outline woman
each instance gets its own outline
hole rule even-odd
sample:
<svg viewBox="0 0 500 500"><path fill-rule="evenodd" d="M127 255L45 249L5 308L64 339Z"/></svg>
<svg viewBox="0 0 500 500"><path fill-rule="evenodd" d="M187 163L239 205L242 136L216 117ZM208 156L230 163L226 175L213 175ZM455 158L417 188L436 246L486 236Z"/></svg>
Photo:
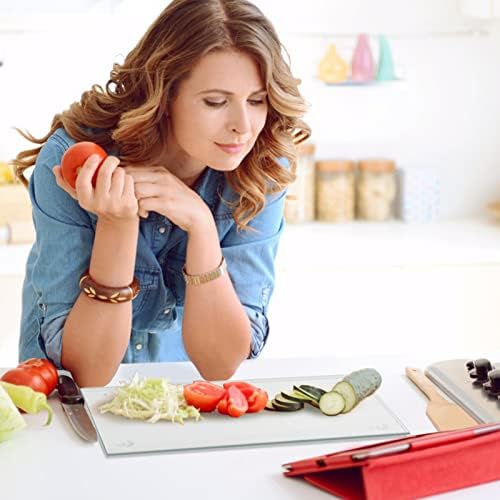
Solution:
<svg viewBox="0 0 500 500"><path fill-rule="evenodd" d="M45 356L71 372L81 386L108 384L120 363L183 360L190 359L205 379L228 379L245 358L259 356L268 336L267 306L274 286L274 260L283 224L283 206L286 187L294 178L287 164L295 165L295 144L309 135L309 128L301 120L306 108L289 69L281 54L281 45L271 24L254 5L244 0L174 0L160 15L120 66L115 64L105 88L95 85L67 110L55 116L49 133L40 140L25 132L24 136L41 147L20 153L15 161L18 174L35 164L29 183L37 238L29 257L23 291L20 359ZM64 181L59 164L66 149L77 141L93 141L110 154L98 170L95 189L91 181L99 162L93 155L85 162L73 189Z"/></svg>

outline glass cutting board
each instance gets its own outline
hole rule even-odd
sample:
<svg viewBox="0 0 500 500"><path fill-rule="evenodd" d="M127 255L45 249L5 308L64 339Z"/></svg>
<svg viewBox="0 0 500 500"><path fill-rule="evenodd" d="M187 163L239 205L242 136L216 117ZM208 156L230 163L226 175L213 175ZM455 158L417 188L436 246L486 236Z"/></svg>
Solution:
<svg viewBox="0 0 500 500"><path fill-rule="evenodd" d="M297 443L377 437L384 438L403 435L410 433L376 393L362 401L351 412L334 416L326 416L317 409L306 404L304 409L294 412L263 411L255 414L246 414L239 418L234 418L214 412L201 414L203 418L198 421L186 420L184 425L163 420L153 424L142 421L133 420L107 413L101 414L98 407L113 398L116 388L107 386L106 388L83 388L82 390L90 416L97 430L102 447L107 455L213 449L240 446L248 446ZM252 379L247 381L266 390L271 400L279 392L292 390L293 385L310 384L329 390L342 376L329 375L297 378Z"/></svg>

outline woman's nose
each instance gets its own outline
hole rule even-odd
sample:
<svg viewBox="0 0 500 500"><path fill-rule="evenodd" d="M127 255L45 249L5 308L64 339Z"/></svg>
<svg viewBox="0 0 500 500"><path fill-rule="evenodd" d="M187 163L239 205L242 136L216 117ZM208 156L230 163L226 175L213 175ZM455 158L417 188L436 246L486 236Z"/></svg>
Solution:
<svg viewBox="0 0 500 500"><path fill-rule="evenodd" d="M250 116L249 118L248 110L243 107L236 109L234 113L230 122L230 127L231 131L234 131L241 135L251 132Z"/></svg>

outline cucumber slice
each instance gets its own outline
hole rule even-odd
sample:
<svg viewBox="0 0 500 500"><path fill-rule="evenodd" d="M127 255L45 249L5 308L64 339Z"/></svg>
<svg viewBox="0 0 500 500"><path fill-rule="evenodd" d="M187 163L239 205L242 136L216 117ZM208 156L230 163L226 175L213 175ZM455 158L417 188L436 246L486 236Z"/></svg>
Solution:
<svg viewBox="0 0 500 500"><path fill-rule="evenodd" d="M292 405L287 404L283 404L280 402L273 399L271 403L273 407L273 409L277 411L290 412L297 411L303 408L303 404L302 404L298 402ZM292 403L294 402L289 402Z"/></svg>
<svg viewBox="0 0 500 500"><path fill-rule="evenodd" d="M346 402L343 396L339 393L335 391L331 391L324 394L321 398L319 402L319 410L326 415L332 416L336 415L340 413L344 410Z"/></svg>
<svg viewBox="0 0 500 500"><path fill-rule="evenodd" d="M304 402L307 402L311 400L311 398L300 392L296 390L294 390L289 394L294 397Z"/></svg>
<svg viewBox="0 0 500 500"><path fill-rule="evenodd" d="M265 409L271 411L277 411L275 407L273 405L271 400L269 400L266 404Z"/></svg>
<svg viewBox="0 0 500 500"><path fill-rule="evenodd" d="M378 371L372 368L368 368L356 371L355 371L346 376L331 389L341 394L345 400L345 409L341 412L346 413L352 410L359 402L373 393L380 387L382 379Z"/></svg>
<svg viewBox="0 0 500 500"><path fill-rule="evenodd" d="M310 400L308 401L307 402L307 403L316 408L319 408L319 402L315 400Z"/></svg>
<svg viewBox="0 0 500 500"><path fill-rule="evenodd" d="M321 396L327 392L323 389L314 386L308 385L300 385L298 386L294 386L294 390L307 396L311 399L317 401L318 403L321 397Z"/></svg>
<svg viewBox="0 0 500 500"><path fill-rule="evenodd" d="M292 409L302 409L304 406L304 402L298 401L292 401L283 397L282 395L277 395L273 400L273 405L275 402L282 406L284 406L288 407Z"/></svg>
<svg viewBox="0 0 500 500"><path fill-rule="evenodd" d="M308 401L304 399L296 396L292 393L281 392L280 396L288 401L299 402L306 402Z"/></svg>
<svg viewBox="0 0 500 500"><path fill-rule="evenodd" d="M342 395L344 399L345 405L341 413L346 413L350 411L356 405L357 401L356 395L353 388L349 383L342 381L335 385L331 392L336 392Z"/></svg>

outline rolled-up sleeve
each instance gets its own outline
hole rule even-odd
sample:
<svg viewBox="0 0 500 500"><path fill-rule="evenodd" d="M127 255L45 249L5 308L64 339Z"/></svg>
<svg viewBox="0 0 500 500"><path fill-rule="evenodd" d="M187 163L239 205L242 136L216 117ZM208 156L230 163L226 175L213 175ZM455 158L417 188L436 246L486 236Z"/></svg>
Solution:
<svg viewBox="0 0 500 500"><path fill-rule="evenodd" d="M254 230L246 231L238 231L235 225L223 239L221 243L222 250L234 288L250 320L252 332L251 350L248 358L255 358L260 354L266 343L269 333L269 324L267 316L268 304L274 289L275 279L275 259L281 234L284 228L283 208L284 210L285 190L275 194L267 196L265 208L248 224Z"/></svg>
<svg viewBox="0 0 500 500"><path fill-rule="evenodd" d="M63 152L68 146L61 143L55 138L50 138L38 156L35 168L31 177L29 186L33 217L36 233L36 240L28 263L25 287L31 287L31 293L25 295L37 301L36 307L30 309L40 311L38 341L47 355L57 366L61 368L62 335L65 321L79 295L79 278L88 265L94 238L94 229L90 215L79 206L76 200L72 198L56 184L52 168L60 163ZM29 309L29 304L22 305Z"/></svg>

